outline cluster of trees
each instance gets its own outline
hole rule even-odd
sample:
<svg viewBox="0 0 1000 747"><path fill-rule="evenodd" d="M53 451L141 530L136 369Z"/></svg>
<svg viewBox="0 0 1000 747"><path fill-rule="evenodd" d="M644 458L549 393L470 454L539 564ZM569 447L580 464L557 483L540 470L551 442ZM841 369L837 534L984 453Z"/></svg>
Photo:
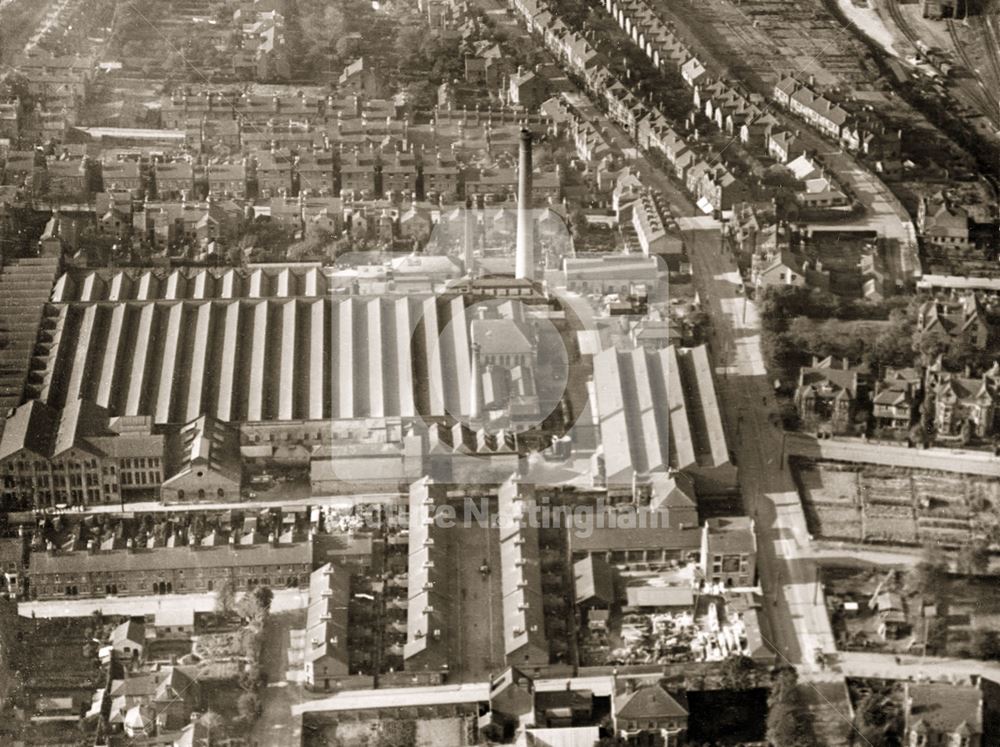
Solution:
<svg viewBox="0 0 1000 747"><path fill-rule="evenodd" d="M790 379L796 378L798 367L809 364L811 355L835 355L866 363L874 367L911 365L914 357L911 345L913 313L906 307L875 304L866 301L850 300L819 290L788 286L767 288L758 301L762 327L762 345L768 368L777 375Z"/></svg>
<svg viewBox="0 0 1000 747"><path fill-rule="evenodd" d="M814 735L811 715L799 692L796 670L790 667L783 667L776 672L768 698L767 739L775 747L815 747L818 743Z"/></svg>
<svg viewBox="0 0 1000 747"><path fill-rule="evenodd" d="M921 294L880 304L843 298L819 290L786 286L767 289L759 300L763 331L763 348L769 368L776 373L793 378L799 366L808 365L810 355L822 356L834 355L870 365L875 370L890 366L899 367L930 363L941 356L947 370L982 370L993 364L993 356L989 351L996 349L992 342L983 350L977 349L970 341L953 338L939 330L924 332L918 329L915 322L920 305L929 298Z"/></svg>
<svg viewBox="0 0 1000 747"><path fill-rule="evenodd" d="M903 729L903 715L900 703L894 692L891 684L873 684L871 690L861 697L856 708L854 727L862 739L862 743L874 747L899 747Z"/></svg>
<svg viewBox="0 0 1000 747"><path fill-rule="evenodd" d="M29 114L33 112L37 103L35 97L30 91L28 78L21 73L11 72L4 79L0 84L0 98L7 99L18 98L21 103L22 110L25 114Z"/></svg>
<svg viewBox="0 0 1000 747"><path fill-rule="evenodd" d="M434 86L464 76L463 42L461 38L452 34L445 35L437 31L431 31L419 26L412 26L402 30L395 42L394 52L398 75L408 77L417 76Z"/></svg>
<svg viewBox="0 0 1000 747"><path fill-rule="evenodd" d="M722 689L738 691L746 690L756 686L758 671L757 666L751 658L743 655L729 657L723 661L721 672Z"/></svg>
<svg viewBox="0 0 1000 747"><path fill-rule="evenodd" d="M238 616L241 622L239 630L241 651L246 664L238 682L242 691L237 700L238 725L248 730L262 713L262 704L259 691L266 683L266 676L261 667L260 659L265 631L274 594L268 586L257 586L237 601L235 588L231 580L225 580L216 593L216 614L227 618Z"/></svg>

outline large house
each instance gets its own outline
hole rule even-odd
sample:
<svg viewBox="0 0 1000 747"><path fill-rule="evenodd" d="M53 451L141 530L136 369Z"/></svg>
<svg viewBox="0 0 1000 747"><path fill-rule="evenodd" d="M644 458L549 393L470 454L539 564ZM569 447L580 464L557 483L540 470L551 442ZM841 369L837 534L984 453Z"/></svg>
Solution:
<svg viewBox="0 0 1000 747"><path fill-rule="evenodd" d="M986 347L989 337L990 329L983 311L975 294L971 292L952 300L929 300L921 306L918 313L918 328L923 334L940 333L951 339L967 344L981 350Z"/></svg>
<svg viewBox="0 0 1000 747"><path fill-rule="evenodd" d="M859 405L867 399L869 388L869 373L866 367L851 366L846 359L830 356L822 360L814 358L812 366L800 368L799 384L795 394L795 401L799 415L803 422L810 425L828 424L835 431L841 432L850 430Z"/></svg>
<svg viewBox="0 0 1000 747"><path fill-rule="evenodd" d="M970 378L950 374L940 373L935 377L937 382L933 390L935 430L938 434L945 436L963 434L963 428L968 428L968 435L980 438L989 436L995 431L997 399L995 381L986 375L980 378Z"/></svg>
<svg viewBox="0 0 1000 747"><path fill-rule="evenodd" d="M908 747L983 747L984 711L983 693L978 686L944 683L904 683L904 723L903 746Z"/></svg>
<svg viewBox="0 0 1000 747"><path fill-rule="evenodd" d="M627 739L637 738L643 735L651 736L656 735L662 739L666 747L674 747L683 744L687 727L688 709L657 682L637 684L632 678L625 682L616 687L612 697L612 703L615 731L621 736ZM681 699L686 701L682 694Z"/></svg>
<svg viewBox="0 0 1000 747"><path fill-rule="evenodd" d="M895 369L889 368L881 382L877 383L873 403L873 416L878 427L902 430L909 428L916 413L916 407L922 387L922 373L915 369Z"/></svg>

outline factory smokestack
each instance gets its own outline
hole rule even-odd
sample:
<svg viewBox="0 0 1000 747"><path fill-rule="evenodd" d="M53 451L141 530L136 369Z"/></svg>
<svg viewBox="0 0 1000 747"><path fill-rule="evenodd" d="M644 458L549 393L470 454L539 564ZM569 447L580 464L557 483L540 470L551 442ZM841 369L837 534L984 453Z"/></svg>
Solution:
<svg viewBox="0 0 1000 747"><path fill-rule="evenodd" d="M475 215L473 212L473 200L467 200L463 218L463 234L465 271L468 276L472 277L474 269L475 227Z"/></svg>
<svg viewBox="0 0 1000 747"><path fill-rule="evenodd" d="M480 348L479 344L474 342L471 347L472 356L470 376L470 405L469 420L472 425L477 425L482 418L483 412L482 392L481 394L482 383L481 380L482 374L480 360Z"/></svg>
<svg viewBox="0 0 1000 747"><path fill-rule="evenodd" d="M516 261L516 278L534 280L534 260L533 219L531 208L532 178L532 135L528 129L521 130L518 182Z"/></svg>

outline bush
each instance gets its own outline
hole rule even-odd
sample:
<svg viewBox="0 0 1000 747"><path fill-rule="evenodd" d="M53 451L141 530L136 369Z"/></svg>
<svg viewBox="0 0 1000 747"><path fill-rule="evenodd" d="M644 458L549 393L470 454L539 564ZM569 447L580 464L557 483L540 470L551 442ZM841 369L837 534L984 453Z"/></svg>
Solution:
<svg viewBox="0 0 1000 747"><path fill-rule="evenodd" d="M813 737L811 717L801 699L798 689L797 675L794 669L788 667L780 669L777 674L768 698L767 739L775 747L807 747L816 743Z"/></svg>
<svg viewBox="0 0 1000 747"><path fill-rule="evenodd" d="M244 692L239 697L237 701L237 710L240 718L248 722L253 722L262 714L262 704L258 695L253 692Z"/></svg>
<svg viewBox="0 0 1000 747"><path fill-rule="evenodd" d="M1000 660L1000 635L997 631L986 629L976 629L972 632L971 639L971 654L977 658L985 660Z"/></svg>

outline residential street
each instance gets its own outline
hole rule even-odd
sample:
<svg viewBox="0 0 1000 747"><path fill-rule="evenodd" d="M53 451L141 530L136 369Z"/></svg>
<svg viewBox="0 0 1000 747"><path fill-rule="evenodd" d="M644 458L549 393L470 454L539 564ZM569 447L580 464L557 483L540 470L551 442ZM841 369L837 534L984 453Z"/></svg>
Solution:
<svg viewBox="0 0 1000 747"><path fill-rule="evenodd" d="M790 476L780 463L782 432L768 421L773 403L760 348L759 321L755 306L735 291L741 280L731 258L721 256L717 228L706 218L684 222L697 286L714 323L712 346L716 364L725 372L717 380L732 445L737 454L743 498L747 513L755 519L758 537L758 570L767 597L772 629L770 642L783 661L798 665L805 671L817 668L814 651L834 652L835 644L816 570L809 548L810 539L801 502Z"/></svg>
<svg viewBox="0 0 1000 747"><path fill-rule="evenodd" d="M810 679L820 680L847 677L891 678L921 680L925 679L963 681L974 675L987 677L1000 682L1000 662L938 657L923 657L912 655L905 655L899 658L899 664L893 655L867 652L841 652L836 655L836 663L826 672L809 674Z"/></svg>

